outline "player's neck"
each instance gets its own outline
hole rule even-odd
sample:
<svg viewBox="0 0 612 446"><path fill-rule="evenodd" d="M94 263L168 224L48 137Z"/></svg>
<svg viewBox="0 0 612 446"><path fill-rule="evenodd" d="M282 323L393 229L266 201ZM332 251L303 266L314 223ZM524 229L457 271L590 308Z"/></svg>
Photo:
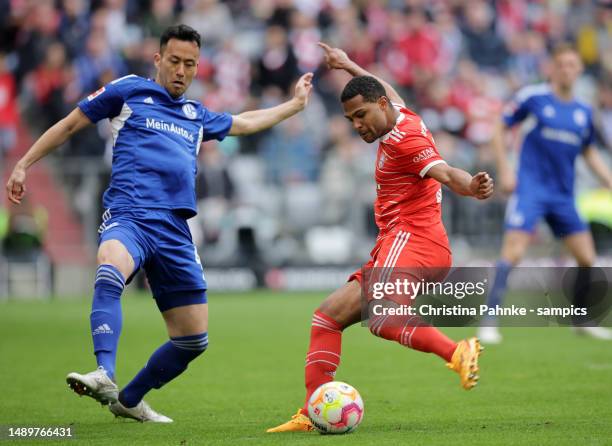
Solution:
<svg viewBox="0 0 612 446"><path fill-rule="evenodd" d="M566 87L559 85L553 84L553 91L555 95L556 96L563 101L568 102L572 100L573 100L573 88L571 87Z"/></svg>
<svg viewBox="0 0 612 446"><path fill-rule="evenodd" d="M400 112L394 107L390 110L390 115L388 119L388 126L385 130L383 134L384 135L385 135L391 131L395 126L397 122L398 116L399 118Z"/></svg>

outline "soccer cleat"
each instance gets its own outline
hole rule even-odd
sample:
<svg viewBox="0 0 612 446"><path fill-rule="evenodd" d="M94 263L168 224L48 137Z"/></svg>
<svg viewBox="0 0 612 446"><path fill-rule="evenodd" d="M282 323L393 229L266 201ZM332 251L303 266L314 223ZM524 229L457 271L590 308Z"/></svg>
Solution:
<svg viewBox="0 0 612 446"><path fill-rule="evenodd" d="M114 402L109 406L109 410L117 417L128 418L134 419L140 422L169 423L173 423L172 419L156 412L143 400L139 404L132 408L126 407L118 401Z"/></svg>
<svg viewBox="0 0 612 446"><path fill-rule="evenodd" d="M612 340L612 331L606 328L597 326L589 327L591 326L574 326L573 329L574 332L579 335L586 335L597 339L604 340Z"/></svg>
<svg viewBox="0 0 612 446"><path fill-rule="evenodd" d="M273 428L268 429L266 432L270 433L281 432L298 432L302 431L305 432L314 430L314 427L311 422L309 418L301 412L301 409L298 409L297 413L291 417L291 420Z"/></svg>
<svg viewBox="0 0 612 446"><path fill-rule="evenodd" d="M118 387L108 376L103 367L99 367L94 371L83 375L75 372L69 373L66 378L67 385L76 393L81 396L85 395L94 399L103 405L107 405L117 401L119 391Z"/></svg>
<svg viewBox="0 0 612 446"><path fill-rule="evenodd" d="M483 326L478 328L478 338L482 343L487 344L500 344L503 338L497 326Z"/></svg>
<svg viewBox="0 0 612 446"><path fill-rule="evenodd" d="M446 364L448 368L457 372L460 376L462 386L465 390L469 390L476 386L479 378L478 371L479 373L478 359L483 349L479 341L475 336L467 339L460 341L452 357L451 362Z"/></svg>

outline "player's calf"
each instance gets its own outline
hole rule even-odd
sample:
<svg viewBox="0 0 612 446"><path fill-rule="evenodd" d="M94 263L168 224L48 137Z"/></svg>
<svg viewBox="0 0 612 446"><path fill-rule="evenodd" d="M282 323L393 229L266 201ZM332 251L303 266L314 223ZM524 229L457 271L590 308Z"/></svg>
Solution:
<svg viewBox="0 0 612 446"><path fill-rule="evenodd" d="M378 337L397 342L412 349L427 353L433 353L445 360L447 363L451 360L453 353L457 348L457 344L436 328L431 326L426 325L416 317L405 315L406 316L372 315L369 320L369 328L371 333Z"/></svg>
<svg viewBox="0 0 612 446"><path fill-rule="evenodd" d="M158 389L178 376L187 369L189 363L204 352L208 346L208 332L195 335L178 337L173 337L154 352L144 368L135 377L120 393L118 398L122 405L128 408L136 407L142 400L145 394L154 388Z"/></svg>

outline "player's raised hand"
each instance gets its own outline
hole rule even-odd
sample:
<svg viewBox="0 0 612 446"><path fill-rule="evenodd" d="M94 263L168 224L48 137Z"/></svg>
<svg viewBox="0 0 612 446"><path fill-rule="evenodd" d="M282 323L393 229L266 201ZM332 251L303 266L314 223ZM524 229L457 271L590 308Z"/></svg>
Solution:
<svg viewBox="0 0 612 446"><path fill-rule="evenodd" d="M489 198L493 194L494 186L493 180L488 173L484 172L480 172L472 177L470 184L470 189L474 197L481 200Z"/></svg>
<svg viewBox="0 0 612 446"><path fill-rule="evenodd" d="M346 69L350 63L350 59L346 53L342 50L338 48L333 48L326 44L322 42L318 42L318 46L324 50L325 54L325 61L329 69Z"/></svg>
<svg viewBox="0 0 612 446"><path fill-rule="evenodd" d="M294 98L298 100L303 108L307 105L312 89L312 85L313 73L309 72L301 76L297 82L295 87L295 91Z"/></svg>
<svg viewBox="0 0 612 446"><path fill-rule="evenodd" d="M21 165L17 164L12 172L6 185L9 200L13 203L20 204L23 197L24 197L26 190L25 182L26 176L26 170Z"/></svg>

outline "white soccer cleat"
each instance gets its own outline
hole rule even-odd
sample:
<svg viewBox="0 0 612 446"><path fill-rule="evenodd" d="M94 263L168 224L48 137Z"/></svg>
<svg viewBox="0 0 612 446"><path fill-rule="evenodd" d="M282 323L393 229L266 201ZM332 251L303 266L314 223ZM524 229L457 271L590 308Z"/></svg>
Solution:
<svg viewBox="0 0 612 446"><path fill-rule="evenodd" d="M481 343L486 344L500 344L503 338L497 326L481 326L478 330L477 336L481 342Z"/></svg>
<svg viewBox="0 0 612 446"><path fill-rule="evenodd" d="M126 407L118 401L112 403L109 407L110 411L117 417L128 418L134 419L140 422L169 423L173 423L172 419L156 412L143 400L139 404L132 408L128 408Z"/></svg>
<svg viewBox="0 0 612 446"><path fill-rule="evenodd" d="M103 405L107 405L117 401L119 390L118 386L109 378L103 367L99 367L94 371L83 375L75 372L69 373L66 378L67 383L74 392L81 396L85 395L94 399Z"/></svg>
<svg viewBox="0 0 612 446"><path fill-rule="evenodd" d="M576 334L581 335L586 335L597 339L604 340L612 340L612 331L606 328L597 326L590 327L588 326L574 326L573 329Z"/></svg>

